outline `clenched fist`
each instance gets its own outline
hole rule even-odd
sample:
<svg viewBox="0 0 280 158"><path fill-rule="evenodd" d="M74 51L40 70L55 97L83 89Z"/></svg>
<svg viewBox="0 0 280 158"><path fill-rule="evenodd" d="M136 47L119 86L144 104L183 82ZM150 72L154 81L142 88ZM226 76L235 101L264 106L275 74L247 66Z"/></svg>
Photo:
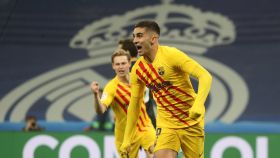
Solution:
<svg viewBox="0 0 280 158"><path fill-rule="evenodd" d="M91 89L94 94L98 94L99 92L99 86L97 82L95 81L94 80L91 84Z"/></svg>

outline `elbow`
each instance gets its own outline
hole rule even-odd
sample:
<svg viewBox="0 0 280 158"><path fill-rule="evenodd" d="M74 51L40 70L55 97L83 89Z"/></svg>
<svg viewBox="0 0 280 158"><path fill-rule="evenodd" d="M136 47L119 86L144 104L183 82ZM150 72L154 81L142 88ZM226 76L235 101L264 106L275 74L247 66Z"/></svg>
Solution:
<svg viewBox="0 0 280 158"><path fill-rule="evenodd" d="M212 84L212 75L208 72L204 74L201 79L202 79L202 80L205 84L210 85Z"/></svg>
<svg viewBox="0 0 280 158"><path fill-rule="evenodd" d="M96 113L99 115L103 114L106 110L107 109L106 106L101 103L97 103L99 102L95 103L95 108L94 108Z"/></svg>
<svg viewBox="0 0 280 158"><path fill-rule="evenodd" d="M207 79L209 87L211 87L212 83L212 75L209 73L208 72Z"/></svg>
<svg viewBox="0 0 280 158"><path fill-rule="evenodd" d="M100 115L104 113L100 110L96 110L96 112L99 116Z"/></svg>
<svg viewBox="0 0 280 158"><path fill-rule="evenodd" d="M212 84L212 76L209 72L207 76L209 83L210 84Z"/></svg>
<svg viewBox="0 0 280 158"><path fill-rule="evenodd" d="M95 111L98 115L102 115L105 111L104 109L96 109Z"/></svg>

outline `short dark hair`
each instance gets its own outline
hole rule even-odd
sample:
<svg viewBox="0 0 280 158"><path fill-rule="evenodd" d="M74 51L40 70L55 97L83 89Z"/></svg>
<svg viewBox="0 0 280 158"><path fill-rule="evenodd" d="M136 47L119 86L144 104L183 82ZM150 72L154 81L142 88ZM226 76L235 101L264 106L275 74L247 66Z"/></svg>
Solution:
<svg viewBox="0 0 280 158"><path fill-rule="evenodd" d="M114 58L117 56L126 56L129 62L130 62L131 58L130 54L126 51L122 49L120 49L116 50L112 55L111 58L111 62L114 63Z"/></svg>
<svg viewBox="0 0 280 158"><path fill-rule="evenodd" d="M137 57L138 52L137 49L134 44L132 39L124 39L122 40L121 40L117 43L121 45L122 45L121 48L122 49L129 52L132 58L133 57Z"/></svg>
<svg viewBox="0 0 280 158"><path fill-rule="evenodd" d="M134 26L134 28L140 27L144 28L148 28L146 29L156 32L159 36L160 34L160 28L158 24L154 21L150 21L146 20L147 21L141 21Z"/></svg>

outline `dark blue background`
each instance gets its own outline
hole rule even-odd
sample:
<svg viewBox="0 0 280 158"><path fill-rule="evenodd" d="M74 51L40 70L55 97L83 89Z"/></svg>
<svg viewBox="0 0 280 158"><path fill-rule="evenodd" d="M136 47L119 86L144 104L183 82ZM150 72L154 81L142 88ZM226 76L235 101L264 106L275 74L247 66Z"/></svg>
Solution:
<svg viewBox="0 0 280 158"><path fill-rule="evenodd" d="M2 0L0 3L0 80L0 98L16 87L22 84L26 81L46 72L67 64L83 59L88 58L86 50L69 48L69 40L82 28L88 24L105 17L117 14L123 14L127 11L146 6L160 4L160 1L141 0L137 1L124 0L120 1L108 0L104 1L78 0ZM280 106L279 102L280 90L280 75L279 71L280 63L280 2L273 0L246 0L214 1L192 0L187 1L183 0L177 0L172 2L178 4L190 5L199 8L203 11L211 11L220 13L229 17L234 23L236 27L237 33L235 42L230 45L213 47L209 49L206 55L211 58L220 61L238 72L246 82L250 91L250 96L249 105L244 113L239 119L239 121L259 121L280 122ZM107 77L113 76L112 71L108 71Z"/></svg>

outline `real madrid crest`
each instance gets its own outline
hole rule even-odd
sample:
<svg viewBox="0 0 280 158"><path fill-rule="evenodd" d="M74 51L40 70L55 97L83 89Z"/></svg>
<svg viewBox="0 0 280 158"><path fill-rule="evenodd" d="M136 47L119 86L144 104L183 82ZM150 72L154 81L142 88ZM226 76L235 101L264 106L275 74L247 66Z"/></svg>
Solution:
<svg viewBox="0 0 280 158"><path fill-rule="evenodd" d="M161 67L158 67L158 74L162 76L163 76L165 71L163 66L159 66Z"/></svg>
<svg viewBox="0 0 280 158"><path fill-rule="evenodd" d="M218 120L222 122L231 123L236 121L242 114L246 108L249 97L249 92L246 83L241 76L229 67L216 60L203 56L209 48L219 45L225 45L234 42L236 37L236 30L233 21L220 13L215 13L211 11L203 11L199 8L187 5L177 4L170 0L162 0L162 4L147 6L128 11L122 15L113 15L93 22L85 26L74 35L69 44L70 48L86 49L90 58L87 58L56 69L36 77L13 90L0 99L0 122L6 121L17 122L24 120L26 115L35 107L39 107L43 104L49 108L39 112L47 114L42 115L42 119L48 121L64 121L69 119L64 117L65 112L72 115L74 119L78 118L84 121L92 121L96 114L92 111L86 110L91 108L92 95L88 87L92 80L100 81L100 85L105 85L108 79L103 71L96 71L96 68L102 65L111 64L110 58L112 53L115 49L119 39L131 36L131 26L137 22L142 20L153 19L160 22L159 25L161 29L161 44L166 45L175 46L179 49L185 52L192 52L196 59L214 74L213 79L215 83L212 87L209 104L207 108L206 122ZM156 70L160 76L164 75L165 71L163 66L159 66ZM170 84L169 82L163 82L158 88L166 86Z"/></svg>

